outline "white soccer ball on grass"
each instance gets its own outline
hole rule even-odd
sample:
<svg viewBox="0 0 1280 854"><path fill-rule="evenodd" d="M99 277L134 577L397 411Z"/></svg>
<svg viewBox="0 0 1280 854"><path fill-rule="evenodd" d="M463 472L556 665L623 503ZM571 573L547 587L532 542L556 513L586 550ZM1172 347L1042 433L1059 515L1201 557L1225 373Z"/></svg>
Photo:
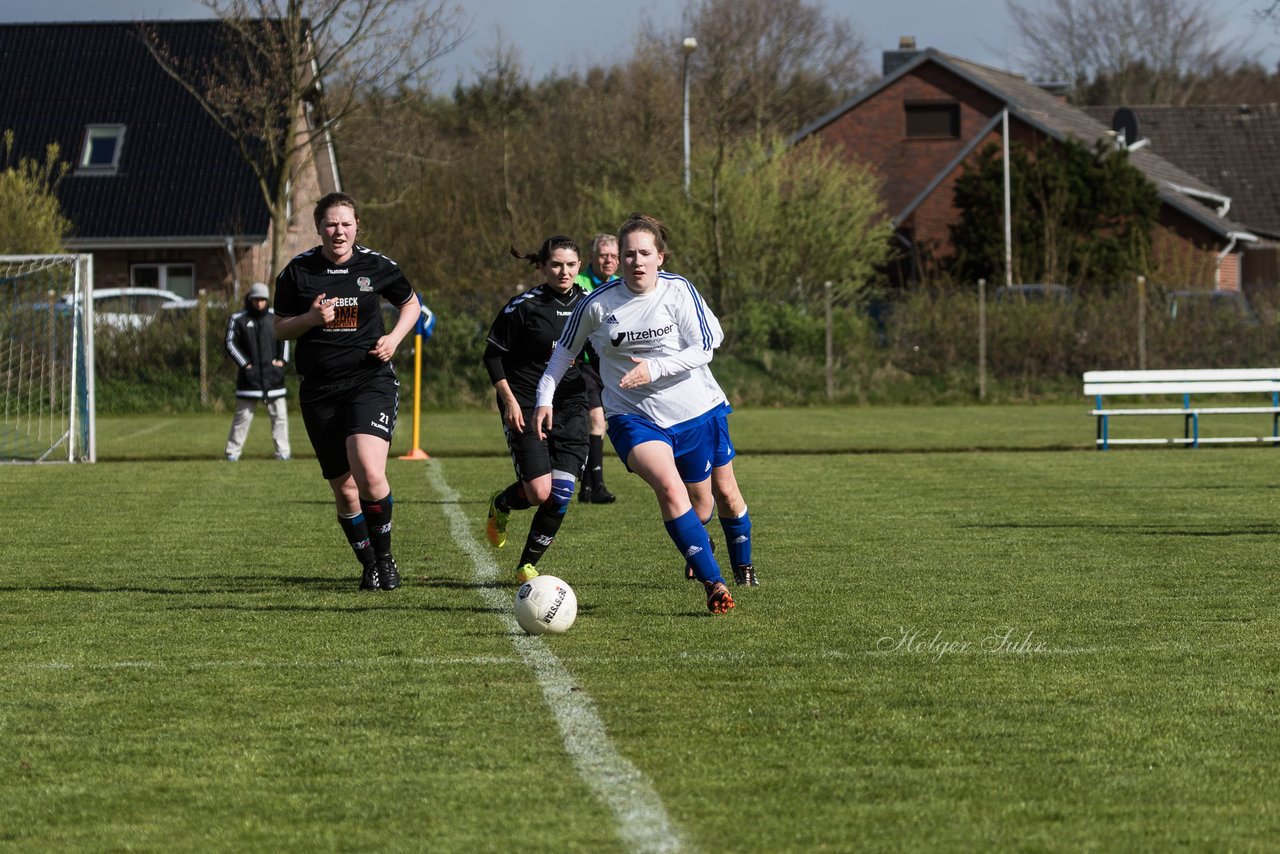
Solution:
<svg viewBox="0 0 1280 854"><path fill-rule="evenodd" d="M525 632L534 635L563 633L571 627L576 619L577 607L576 595L571 587L560 578L549 575L539 575L519 587L515 597L514 609L517 622Z"/></svg>

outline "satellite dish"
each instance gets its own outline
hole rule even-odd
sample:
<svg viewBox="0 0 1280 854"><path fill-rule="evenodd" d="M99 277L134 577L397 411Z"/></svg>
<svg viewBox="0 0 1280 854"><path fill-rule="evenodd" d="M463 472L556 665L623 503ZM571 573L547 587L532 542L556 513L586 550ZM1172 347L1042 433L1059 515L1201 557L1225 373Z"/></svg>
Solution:
<svg viewBox="0 0 1280 854"><path fill-rule="evenodd" d="M1121 107L1115 111L1111 124L1112 128L1127 146L1138 141L1138 124L1136 115L1132 109L1125 107Z"/></svg>

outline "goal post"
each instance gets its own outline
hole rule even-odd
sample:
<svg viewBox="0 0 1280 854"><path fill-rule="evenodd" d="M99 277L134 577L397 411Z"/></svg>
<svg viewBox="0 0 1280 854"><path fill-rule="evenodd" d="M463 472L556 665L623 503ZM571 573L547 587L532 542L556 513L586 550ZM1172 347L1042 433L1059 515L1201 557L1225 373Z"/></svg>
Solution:
<svg viewBox="0 0 1280 854"><path fill-rule="evenodd" d="M0 255L0 391L0 462L93 462L96 458L96 435L94 385L93 301L90 297L93 278L92 255Z"/></svg>

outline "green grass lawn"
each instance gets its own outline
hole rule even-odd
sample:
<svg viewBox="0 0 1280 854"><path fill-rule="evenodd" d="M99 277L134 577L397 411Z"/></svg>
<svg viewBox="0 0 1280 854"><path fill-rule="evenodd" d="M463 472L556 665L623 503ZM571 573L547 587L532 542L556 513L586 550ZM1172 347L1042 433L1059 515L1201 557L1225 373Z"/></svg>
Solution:
<svg viewBox="0 0 1280 854"><path fill-rule="evenodd" d="M1093 435L1084 407L934 408L742 411L730 419L741 455L736 466L754 520L760 588L740 591L734 613L711 618L662 529L651 493L610 461L614 506L574 505L542 567L571 581L580 599L578 622L567 635L531 641L513 633L504 605L529 514L513 516L510 545L499 553L483 541L485 498L512 476L495 414L428 414L423 440L432 462L393 461L396 551L406 582L396 593L359 594L352 561L297 419L295 461L270 461L266 424L255 424L247 461L216 462L230 417L101 419L99 465L0 466L3 656L0 662L0 847L18 850L237 850L620 851L640 848L602 778L567 748L556 698L569 695L593 709L615 754L635 769L670 821L662 843L699 851L1032 850L1266 850L1280 840L1280 630L1276 560L1280 459L1268 448L1090 452ZM543 687L533 654L551 653L572 685Z"/></svg>

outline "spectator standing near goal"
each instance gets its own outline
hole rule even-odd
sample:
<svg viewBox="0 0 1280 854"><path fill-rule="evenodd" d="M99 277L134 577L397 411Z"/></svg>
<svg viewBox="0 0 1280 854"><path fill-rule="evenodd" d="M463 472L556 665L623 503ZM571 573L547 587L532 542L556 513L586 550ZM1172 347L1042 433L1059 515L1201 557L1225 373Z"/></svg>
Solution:
<svg viewBox="0 0 1280 854"><path fill-rule="evenodd" d="M621 226L618 236L624 278L596 289L575 308L538 385L535 418L539 432L552 429L558 416L551 402L576 353L590 340L599 354L609 438L620 458L654 490L668 535L704 586L708 610L722 614L735 606L711 548L709 537L693 499L713 493L728 542L729 556L738 584L754 584L755 571L751 561L751 522L732 470L733 447L727 429L728 402L708 366L723 336L719 323L689 280L662 270L668 251L668 231L657 218L635 213ZM711 478L710 489L699 485Z"/></svg>
<svg viewBox="0 0 1280 854"><path fill-rule="evenodd" d="M605 487L603 473L603 441L606 429L606 424L601 395L602 389L597 356L588 348L580 365L587 387L589 419L589 442L587 462L579 494L579 502L606 504L615 502L617 497ZM619 261L617 237L611 234L599 233L593 239L590 246L590 259L587 269L579 274L573 281L587 293L616 278Z"/></svg>
<svg viewBox="0 0 1280 854"><path fill-rule="evenodd" d="M298 342L295 364L300 378L299 401L306 429L324 476L333 490L339 524L362 567L360 590L394 590L401 582L391 545L393 499L385 468L398 410L398 381L390 361L401 341L412 331L420 312L416 295L400 267L390 259L357 243L359 220L357 201L344 193L331 193L317 202L312 215L322 244L293 258L277 277L275 303L277 337ZM381 301L385 299L399 309L399 317L389 333L382 323Z"/></svg>
<svg viewBox="0 0 1280 854"><path fill-rule="evenodd" d="M246 296L243 310L233 313L228 322L225 344L226 351L238 367L236 387L236 407L224 452L227 461L239 460L258 402L264 402L270 418L275 459L288 460L291 455L288 427L284 366L288 358L289 342L277 340L273 312L269 307L269 292L265 283L254 283Z"/></svg>
<svg viewBox="0 0 1280 854"><path fill-rule="evenodd" d="M576 479L582 474L588 451L588 417L586 384L578 361L571 356L561 384L552 400L558 420L554 428L538 431L533 420L537 384L570 315L586 294L574 281L580 263L578 246L571 238L556 235L545 240L536 253L521 254L512 247L511 254L536 266L545 282L513 298L499 311L489 331L483 362L496 391L505 434L515 472L515 482L491 495L485 533L494 547L504 547L510 512L536 507L515 576L521 584L538 575L537 563L555 539L573 495Z"/></svg>

